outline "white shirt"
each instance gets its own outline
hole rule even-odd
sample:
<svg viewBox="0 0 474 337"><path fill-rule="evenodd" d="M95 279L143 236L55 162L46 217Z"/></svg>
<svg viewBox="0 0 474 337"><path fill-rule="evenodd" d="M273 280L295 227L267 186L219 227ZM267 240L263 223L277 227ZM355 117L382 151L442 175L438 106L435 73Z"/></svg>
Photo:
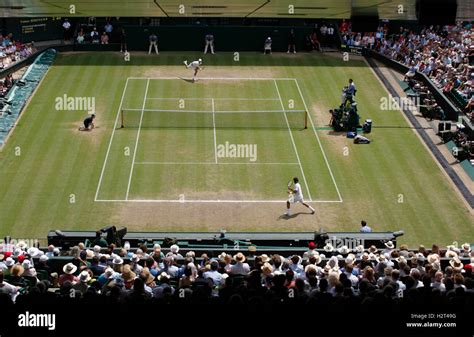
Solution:
<svg viewBox="0 0 474 337"><path fill-rule="evenodd" d="M188 67L195 69L198 69L196 68L200 67L199 61L192 61L194 62L190 63Z"/></svg>
<svg viewBox="0 0 474 337"><path fill-rule="evenodd" d="M295 196L295 197L299 199L303 199L303 196L301 187L300 183L296 183L294 188Z"/></svg>
<svg viewBox="0 0 474 337"><path fill-rule="evenodd" d="M236 264L231 266L230 271L231 274L236 275L246 275L250 272L250 268L248 264L246 263L237 262Z"/></svg>
<svg viewBox="0 0 474 337"><path fill-rule="evenodd" d="M206 278L210 278L212 279L215 286L219 286L221 283L222 278L222 274L221 274L217 271L216 271L211 270L206 272L202 275Z"/></svg>

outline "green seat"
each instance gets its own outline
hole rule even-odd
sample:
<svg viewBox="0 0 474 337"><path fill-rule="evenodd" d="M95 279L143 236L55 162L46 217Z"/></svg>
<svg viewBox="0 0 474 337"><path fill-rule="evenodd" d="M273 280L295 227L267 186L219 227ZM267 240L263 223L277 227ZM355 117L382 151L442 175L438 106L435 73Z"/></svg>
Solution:
<svg viewBox="0 0 474 337"><path fill-rule="evenodd" d="M410 86L404 81L399 81L399 83L401 87L404 91L410 90Z"/></svg>
<svg viewBox="0 0 474 337"><path fill-rule="evenodd" d="M40 281L47 280L49 280L49 275L47 271L43 270L38 270L37 272L37 276Z"/></svg>

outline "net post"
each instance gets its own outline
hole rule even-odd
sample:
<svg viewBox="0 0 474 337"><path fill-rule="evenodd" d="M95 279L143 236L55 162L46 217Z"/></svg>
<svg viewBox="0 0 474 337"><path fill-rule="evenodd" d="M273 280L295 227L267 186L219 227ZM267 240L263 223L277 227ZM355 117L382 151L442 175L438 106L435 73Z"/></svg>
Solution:
<svg viewBox="0 0 474 337"><path fill-rule="evenodd" d="M305 114L304 128L307 129L308 117L308 111L305 110L304 114Z"/></svg>
<svg viewBox="0 0 474 337"><path fill-rule="evenodd" d="M121 128L124 128L124 116L123 109L121 109Z"/></svg>

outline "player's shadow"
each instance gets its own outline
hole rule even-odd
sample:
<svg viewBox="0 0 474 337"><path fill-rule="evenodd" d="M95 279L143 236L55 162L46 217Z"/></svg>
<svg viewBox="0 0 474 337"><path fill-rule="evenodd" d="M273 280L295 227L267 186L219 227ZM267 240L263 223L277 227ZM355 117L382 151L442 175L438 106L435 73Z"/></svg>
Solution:
<svg viewBox="0 0 474 337"><path fill-rule="evenodd" d="M180 79L186 82L190 83L194 83L192 79L185 78L181 77L179 77Z"/></svg>
<svg viewBox="0 0 474 337"><path fill-rule="evenodd" d="M310 212L297 212L290 215L289 216L284 214L279 216L278 219L279 220L287 220L295 218L299 216L300 215L312 215L312 213Z"/></svg>

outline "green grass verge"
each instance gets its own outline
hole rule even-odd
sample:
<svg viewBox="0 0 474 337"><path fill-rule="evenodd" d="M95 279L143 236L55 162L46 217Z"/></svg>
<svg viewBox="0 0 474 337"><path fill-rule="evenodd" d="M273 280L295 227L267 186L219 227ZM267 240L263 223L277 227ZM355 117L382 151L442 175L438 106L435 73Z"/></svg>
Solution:
<svg viewBox="0 0 474 337"><path fill-rule="evenodd" d="M332 230L357 230L360 219L366 219L376 231L404 229L406 235L400 240L412 245L437 243L444 245L454 241L474 241L474 221L472 215L433 158L399 111L380 111L380 98L388 94L363 61L352 60L347 63L335 55L306 54L266 56L254 53L242 53L237 64L230 52L205 58L206 69L202 76L296 78L314 121L344 203L317 205L319 216L318 221L290 224L285 230L314 230L322 227ZM139 218L126 222L118 215L125 205L118 203L96 203L94 198L127 76L189 76L181 61L197 57L198 53L164 53L158 57L134 54L128 64L119 53L82 53L60 55L36 92L0 156L0 234L18 237L44 238L48 229L94 229L111 222L134 229L144 229ZM341 135L323 129L329 118L327 110L339 105L341 88L351 76L358 87L359 111L363 118L372 118L376 127L370 137L374 141L368 146L355 145ZM189 193L205 193L207 198L215 192L207 181L211 175L221 177L229 173L203 170L175 170L170 173L181 185L170 183L172 192L166 191L163 171L145 172L148 168L139 168L133 175L130 195L155 198L178 193L182 186L188 188ZM196 130L166 130L162 137L152 129L144 129L143 136L148 142L139 146L136 160L156 159L186 148L185 158L189 158L193 146L212 160L212 129ZM300 156L315 199L336 198L332 181L324 171L325 164L318 146L309 135L293 131ZM117 154L130 144L132 152L137 129L131 129L122 133L112 144L117 150L108 163L100 192L112 198L125 193L131 165ZM255 171L245 168L219 183L224 189L245 193L254 192L257 198L275 198L282 183L269 184L268 176L287 177L291 172ZM177 95L224 97L226 93L239 97L258 97L276 94L270 88L236 87L230 91L227 85L193 85L179 82L176 88L156 83L155 94L170 97ZM272 130L270 137L264 129L254 132L224 129L225 137L236 142L253 141L264 146L266 140L270 147L287 146L281 150L267 150L260 152L270 160L293 160L288 141L288 131ZM85 116L84 111L55 111L55 97L64 95L73 96L95 96L99 127L91 133L78 132L77 128ZM127 89L127 94L135 108L143 102L145 80ZM206 225L196 216L195 224L183 223L172 228L176 230L202 230ZM295 89L278 82L284 103L296 95ZM276 215L252 227L256 230L272 230ZM229 217L228 230L240 230Z"/></svg>

